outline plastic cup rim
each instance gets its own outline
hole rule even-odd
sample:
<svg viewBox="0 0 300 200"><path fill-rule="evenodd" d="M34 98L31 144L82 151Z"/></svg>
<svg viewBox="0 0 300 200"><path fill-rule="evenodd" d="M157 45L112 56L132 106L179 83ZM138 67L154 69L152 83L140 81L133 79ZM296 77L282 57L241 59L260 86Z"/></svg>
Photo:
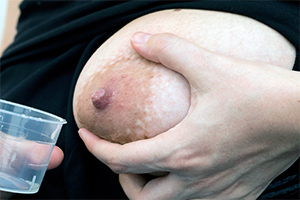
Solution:
<svg viewBox="0 0 300 200"><path fill-rule="evenodd" d="M66 124L67 122L66 120L53 114L49 113L50 112L43 111L39 109L13 102L1 99L0 98L0 103L4 103L19 107L30 110L40 113L44 115L49 116L55 119L57 119L57 121L53 120L46 119L29 116L25 116L33 120L49 123L60 124ZM17 113L10 111L5 110L0 108L0 111L5 113L17 116L24 118L24 114Z"/></svg>

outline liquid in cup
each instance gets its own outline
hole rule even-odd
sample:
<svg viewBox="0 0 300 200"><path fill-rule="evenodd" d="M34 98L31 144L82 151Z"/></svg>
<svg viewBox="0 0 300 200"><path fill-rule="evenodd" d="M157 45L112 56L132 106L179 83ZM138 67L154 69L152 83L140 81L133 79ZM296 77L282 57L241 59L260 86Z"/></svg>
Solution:
<svg viewBox="0 0 300 200"><path fill-rule="evenodd" d="M52 151L54 147L62 127L66 122L64 119L43 111L25 106L0 99L0 191L3 191L15 193L36 193L39 189L48 165Z"/></svg>

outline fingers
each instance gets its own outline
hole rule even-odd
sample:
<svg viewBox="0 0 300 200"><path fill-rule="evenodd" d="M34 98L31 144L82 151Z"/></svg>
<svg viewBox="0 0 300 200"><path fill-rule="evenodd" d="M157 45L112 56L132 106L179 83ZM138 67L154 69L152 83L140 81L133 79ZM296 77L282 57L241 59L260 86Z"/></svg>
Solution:
<svg viewBox="0 0 300 200"><path fill-rule="evenodd" d="M92 133L86 129L85 128L81 128L78 132L81 138L85 144L87 148L94 156L105 164L108 165L110 162L108 157L115 153L115 151L119 151L117 150L121 148L121 145L109 142L100 138Z"/></svg>
<svg viewBox="0 0 300 200"><path fill-rule="evenodd" d="M218 55L214 53L200 47L176 36L172 34L163 34L151 35L144 33L139 32L134 34L131 39L131 43L133 48L141 55L146 58L154 62L160 63L167 67L180 73L185 76L188 80L190 82L198 80L199 72L204 75L209 70L209 66L211 65Z"/></svg>
<svg viewBox="0 0 300 200"><path fill-rule="evenodd" d="M48 170L53 169L59 166L63 160L64 156L64 153L63 152L59 147L55 146L52 153L49 164L48 163L48 168L47 168Z"/></svg>
<svg viewBox="0 0 300 200"><path fill-rule="evenodd" d="M41 168L41 166L44 166L45 162L49 157L49 153L52 151L52 152L49 163L47 167L48 170L53 169L59 166L63 160L64 156L64 155L63 151L59 148L60 147L54 146L53 151L51 146L42 144L28 143L27 143L23 149L26 153L25 158L29 161L28 165L32 168L37 170ZM25 161L20 161L23 162Z"/></svg>
<svg viewBox="0 0 300 200"><path fill-rule="evenodd" d="M80 137L84 142L89 151L101 161L112 169L116 173L148 173L158 171L162 171L162 166L161 161L164 158L169 156L169 152L162 152L159 150L164 149L163 146L167 145L168 141L164 140L159 140L155 138L144 140L134 142L123 145L118 144L109 142L100 138L84 128L79 130ZM160 135L156 137L162 137ZM157 165L160 164L160 166Z"/></svg>
<svg viewBox="0 0 300 200"><path fill-rule="evenodd" d="M119 180L122 187L125 193L129 199L134 199L134 196L138 196L142 191L142 190L148 181L146 177L142 175L134 174L120 174L119 176Z"/></svg>
<svg viewBox="0 0 300 200"><path fill-rule="evenodd" d="M119 177L121 186L129 199L143 199L147 200L157 199L163 200L174 199L184 199L185 192L181 190L183 187L176 177L177 176L169 175L165 176L156 178L149 181L145 175L135 174L121 174Z"/></svg>

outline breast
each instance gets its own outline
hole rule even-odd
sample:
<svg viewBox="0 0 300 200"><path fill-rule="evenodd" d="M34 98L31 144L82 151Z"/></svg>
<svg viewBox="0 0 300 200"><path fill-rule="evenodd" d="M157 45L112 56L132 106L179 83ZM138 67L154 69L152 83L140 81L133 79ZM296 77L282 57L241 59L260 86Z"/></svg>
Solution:
<svg viewBox="0 0 300 200"><path fill-rule="evenodd" d="M148 61L137 54L130 45L130 38L132 34L138 31L148 32L153 34L167 32L175 34L212 51L237 58L270 63L282 67L291 69L295 59L295 49L287 40L274 30L263 24L247 17L232 14L213 11L195 10L186 9L180 10L166 10L148 14L133 21L118 31L103 44L98 49L91 57L84 67L76 84L73 101L73 109L76 122L79 128L84 127L101 137L110 141L122 144L133 141L153 137L175 126L183 120L189 109L191 96L189 83L182 75L168 69L161 65Z"/></svg>

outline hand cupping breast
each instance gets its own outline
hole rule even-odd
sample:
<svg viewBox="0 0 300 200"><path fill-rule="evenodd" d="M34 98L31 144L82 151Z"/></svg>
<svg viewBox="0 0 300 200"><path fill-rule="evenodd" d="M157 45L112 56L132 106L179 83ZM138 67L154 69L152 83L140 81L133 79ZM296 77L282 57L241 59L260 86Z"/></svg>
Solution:
<svg viewBox="0 0 300 200"><path fill-rule="evenodd" d="M236 15L212 11L194 10L165 10L143 16L133 21L121 29L110 38L94 53L85 66L77 82L73 102L73 109L76 122L79 128L85 127L100 137L110 141L123 144L129 142L153 137L177 125L187 115L192 97L188 81L181 75L159 64L151 62L143 58L134 51L130 45L130 37L136 32L140 31L154 34L166 32L175 34L209 50L237 58L266 62L288 68L292 67L295 56L294 48L279 34L272 29L258 22L248 18Z"/></svg>

